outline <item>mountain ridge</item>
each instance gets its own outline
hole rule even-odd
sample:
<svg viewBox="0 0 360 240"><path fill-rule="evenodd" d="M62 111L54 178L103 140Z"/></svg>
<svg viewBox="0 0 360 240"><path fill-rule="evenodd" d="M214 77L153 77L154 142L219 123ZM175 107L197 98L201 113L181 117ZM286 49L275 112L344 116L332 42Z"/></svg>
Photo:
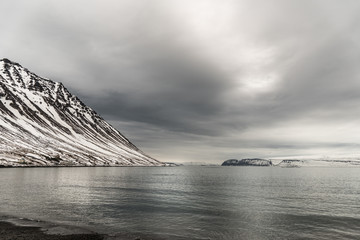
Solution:
<svg viewBox="0 0 360 240"><path fill-rule="evenodd" d="M4 58L0 60L0 129L2 133L0 137L0 165L5 166L54 166L58 165L67 166L159 166L164 164L147 155L140 150L92 109L84 104L79 98L69 92L62 83L38 76L16 62Z"/></svg>

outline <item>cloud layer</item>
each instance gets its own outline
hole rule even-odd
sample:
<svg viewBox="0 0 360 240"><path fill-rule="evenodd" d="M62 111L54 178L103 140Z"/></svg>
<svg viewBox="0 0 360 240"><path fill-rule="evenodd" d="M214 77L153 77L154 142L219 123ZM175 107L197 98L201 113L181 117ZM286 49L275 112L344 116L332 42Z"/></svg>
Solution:
<svg viewBox="0 0 360 240"><path fill-rule="evenodd" d="M71 90L144 150L153 156L165 161L195 161L220 162L227 158L302 156L358 156L359 129L360 72L358 66L360 58L360 31L357 26L359 18L360 2L349 0L343 2L328 0L304 1L286 0L254 1L176 0L70 1L36 0L30 1L4 0L0 10L1 18L0 55L18 62L36 73L63 83Z"/></svg>

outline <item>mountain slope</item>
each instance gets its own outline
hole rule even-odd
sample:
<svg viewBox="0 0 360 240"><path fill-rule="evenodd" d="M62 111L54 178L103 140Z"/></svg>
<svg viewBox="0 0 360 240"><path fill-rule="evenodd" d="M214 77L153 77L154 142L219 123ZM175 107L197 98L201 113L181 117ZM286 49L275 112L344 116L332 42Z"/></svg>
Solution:
<svg viewBox="0 0 360 240"><path fill-rule="evenodd" d="M81 102L77 97L73 95L60 83L40 77L18 64L6 59L1 59L0 65L0 166L52 166L56 165L103 166L111 165L118 166L152 166L163 165L162 163L148 156L142 152L126 138L103 119L94 111Z"/></svg>

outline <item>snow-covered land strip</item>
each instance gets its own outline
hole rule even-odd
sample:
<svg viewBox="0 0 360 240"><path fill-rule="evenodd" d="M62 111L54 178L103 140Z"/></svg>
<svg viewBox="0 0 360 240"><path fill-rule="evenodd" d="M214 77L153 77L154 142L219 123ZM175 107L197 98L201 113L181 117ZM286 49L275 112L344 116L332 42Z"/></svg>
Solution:
<svg viewBox="0 0 360 240"><path fill-rule="evenodd" d="M311 159L303 159L305 158L297 159L293 158L289 159L269 159L251 158L246 159L240 159L242 160L234 159L230 159L223 162L221 166L255 166L278 167L288 168L299 167L360 167L360 159L356 158L339 158L315 159L317 158Z"/></svg>

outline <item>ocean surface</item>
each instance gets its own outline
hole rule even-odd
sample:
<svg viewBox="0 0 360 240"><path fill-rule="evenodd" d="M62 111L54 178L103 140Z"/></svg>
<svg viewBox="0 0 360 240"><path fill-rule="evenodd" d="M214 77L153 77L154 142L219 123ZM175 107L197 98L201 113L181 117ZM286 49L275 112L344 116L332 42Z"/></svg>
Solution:
<svg viewBox="0 0 360 240"><path fill-rule="evenodd" d="M20 217L85 228L112 236L115 240L118 233L126 233L138 235L144 238L163 239L317 239L360 239L360 168L328 168L230 167L183 166L179 167L64 168L0 168L0 215L6 216Z"/></svg>

